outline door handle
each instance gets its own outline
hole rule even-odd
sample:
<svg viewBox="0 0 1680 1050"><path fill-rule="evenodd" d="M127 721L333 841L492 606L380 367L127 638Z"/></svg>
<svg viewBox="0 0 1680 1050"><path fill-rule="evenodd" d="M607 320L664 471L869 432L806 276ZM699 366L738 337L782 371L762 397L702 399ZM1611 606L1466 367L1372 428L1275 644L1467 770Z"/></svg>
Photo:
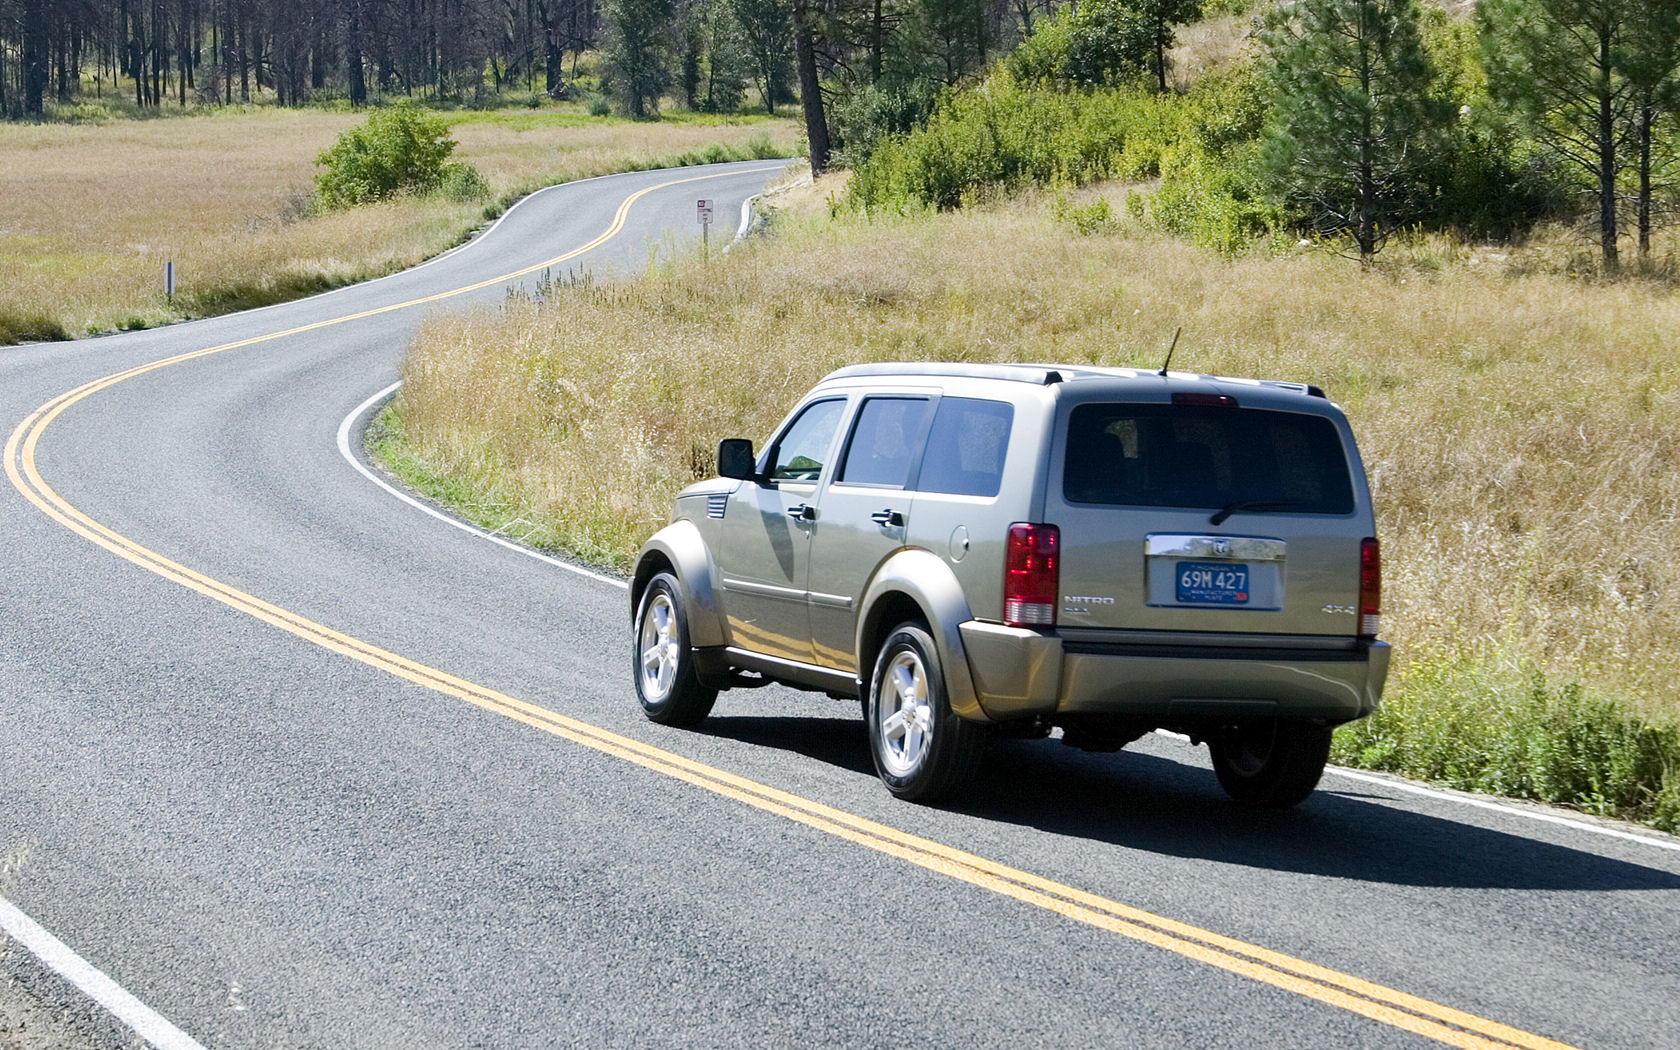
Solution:
<svg viewBox="0 0 1680 1050"><path fill-rule="evenodd" d="M905 520L901 512L888 508L870 514L871 520L883 527L901 527L905 524Z"/></svg>
<svg viewBox="0 0 1680 1050"><path fill-rule="evenodd" d="M800 504L787 508L786 514L795 520L808 521L816 520L818 514L817 509L807 504Z"/></svg>

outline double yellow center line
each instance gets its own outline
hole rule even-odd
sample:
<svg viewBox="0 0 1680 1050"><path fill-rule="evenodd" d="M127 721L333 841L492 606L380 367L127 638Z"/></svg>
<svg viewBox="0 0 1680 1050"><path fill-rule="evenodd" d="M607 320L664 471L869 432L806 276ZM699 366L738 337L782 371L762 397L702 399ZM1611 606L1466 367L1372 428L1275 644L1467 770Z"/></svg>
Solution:
<svg viewBox="0 0 1680 1050"><path fill-rule="evenodd" d="M619 205L609 229L586 245L536 265L450 291L174 356L86 383L38 407L11 434L4 451L6 475L16 489L39 510L74 533L144 569L319 646L419 685L614 757L939 874L1094 927L1465 1050L1570 1050L1566 1045L1321 966L1141 910L797 796L617 734L456 677L324 626L165 558L88 517L56 492L36 469L36 452L43 432L67 409L92 395L141 374L189 360L457 296L504 282L574 258L620 233L632 204L657 189L722 176L710 175L670 181L632 193Z"/></svg>

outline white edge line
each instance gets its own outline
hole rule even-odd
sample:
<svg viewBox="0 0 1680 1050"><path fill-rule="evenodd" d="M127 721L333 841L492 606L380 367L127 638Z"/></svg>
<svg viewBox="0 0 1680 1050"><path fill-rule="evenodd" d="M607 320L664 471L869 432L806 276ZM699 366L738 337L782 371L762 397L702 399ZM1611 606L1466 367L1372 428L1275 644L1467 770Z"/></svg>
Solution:
<svg viewBox="0 0 1680 1050"><path fill-rule="evenodd" d="M1680 853L1680 841L1667 841L1653 837L1657 832L1647 835L1601 826L1586 822L1488 800L1473 798L1388 777L1378 776L1341 767L1328 767L1327 771L1342 777L1390 788L1403 792L1521 817L1531 820L1568 827L1572 829L1637 843Z"/></svg>
<svg viewBox="0 0 1680 1050"><path fill-rule="evenodd" d="M1337 766L1326 766L1326 773L1437 800L1495 812L1671 851L1680 852L1680 840L1655 837L1664 834L1658 831L1642 834L1599 825L1488 799L1469 797L1464 794L1426 786L1392 776L1380 776ZM1155 730L1156 734L1185 743L1191 742L1189 737L1165 730Z"/></svg>
<svg viewBox="0 0 1680 1050"><path fill-rule="evenodd" d="M372 395L344 418L339 427L337 437L338 448L343 458L368 480L403 502L453 527L554 567L625 590L629 587L627 582L592 571L513 542L456 518L405 493L374 473L354 454L350 446L350 435L358 420L376 405L390 396L403 384L399 381Z"/></svg>
<svg viewBox="0 0 1680 1050"><path fill-rule="evenodd" d="M206 1050L201 1044L121 987L7 900L0 897L0 928L61 976L69 981L152 1046L161 1050Z"/></svg>

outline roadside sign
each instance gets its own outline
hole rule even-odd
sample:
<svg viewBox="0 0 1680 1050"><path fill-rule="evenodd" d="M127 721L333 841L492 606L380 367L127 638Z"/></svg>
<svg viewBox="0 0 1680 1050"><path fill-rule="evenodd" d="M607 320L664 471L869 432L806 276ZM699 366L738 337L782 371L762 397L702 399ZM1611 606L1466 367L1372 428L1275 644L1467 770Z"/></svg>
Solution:
<svg viewBox="0 0 1680 1050"><path fill-rule="evenodd" d="M702 227L702 244L703 252L709 256L709 231L712 223L713 199L699 199L697 203L697 217Z"/></svg>

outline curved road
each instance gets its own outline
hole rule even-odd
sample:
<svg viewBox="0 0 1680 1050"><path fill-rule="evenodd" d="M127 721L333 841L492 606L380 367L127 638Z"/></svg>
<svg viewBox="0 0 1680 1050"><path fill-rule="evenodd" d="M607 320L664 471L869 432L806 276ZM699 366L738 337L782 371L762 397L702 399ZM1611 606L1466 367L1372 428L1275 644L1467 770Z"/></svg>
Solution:
<svg viewBox="0 0 1680 1050"><path fill-rule="evenodd" d="M944 810L894 802L873 778L856 706L777 689L727 694L701 731L666 730L642 720L630 687L623 588L475 537L373 483L338 451L339 426L386 385L424 313L502 297L528 267L629 272L665 243L694 235L694 199L711 196L727 217L770 176L764 163L614 177L544 190L464 248L399 276L260 312L81 342L0 350L0 415L9 485L0 486L0 859L0 894L202 1047L853 1046L1671 1047L1680 1035L1680 849L1668 839L1331 772L1318 795L1287 815L1249 815L1225 803L1198 749L1156 736L1117 756L1088 756L1049 742L1000 744L965 801ZM135 1037L15 944L0 964L113 1044Z"/></svg>

